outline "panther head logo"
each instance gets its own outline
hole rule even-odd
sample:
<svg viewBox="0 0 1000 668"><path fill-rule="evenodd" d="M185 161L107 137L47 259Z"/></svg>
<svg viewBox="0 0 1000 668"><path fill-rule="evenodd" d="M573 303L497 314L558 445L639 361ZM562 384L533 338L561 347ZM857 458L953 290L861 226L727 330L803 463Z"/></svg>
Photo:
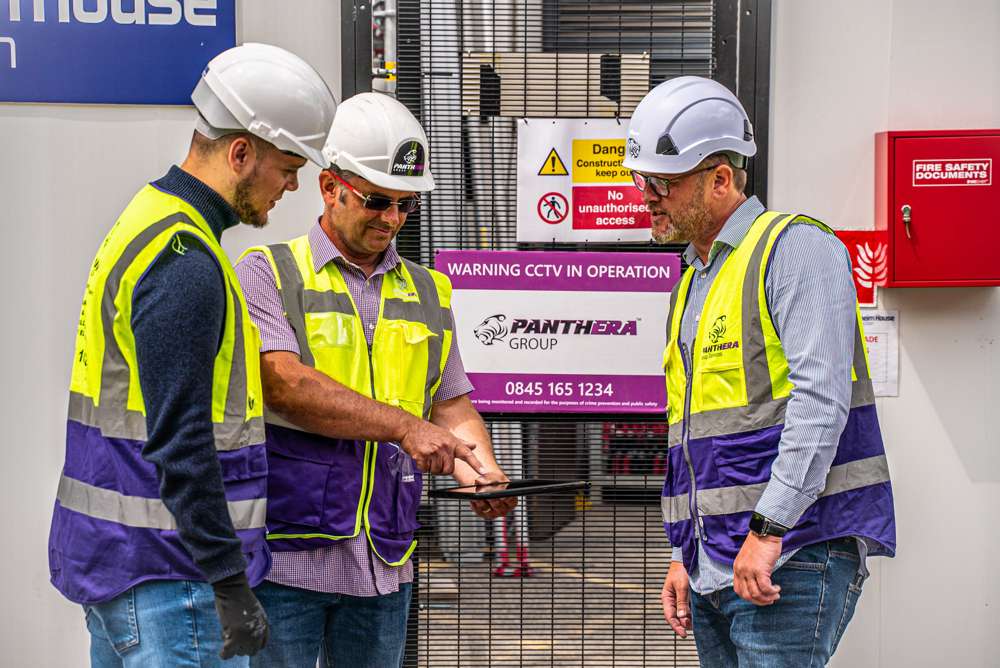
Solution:
<svg viewBox="0 0 1000 668"><path fill-rule="evenodd" d="M725 324L726 316L721 314L714 322L709 332L709 338L712 344L716 344L726 333L726 328Z"/></svg>
<svg viewBox="0 0 1000 668"><path fill-rule="evenodd" d="M407 164L412 166L415 162L417 158L417 149L415 145L404 155L404 160Z"/></svg>
<svg viewBox="0 0 1000 668"><path fill-rule="evenodd" d="M507 326L503 324L507 317L502 314L495 314L484 319L478 326L474 328L474 334L479 341L485 345L491 345L495 342L504 339L509 332Z"/></svg>
<svg viewBox="0 0 1000 668"><path fill-rule="evenodd" d="M627 141L627 148L629 155L634 159L638 159L640 152L640 145L633 137L629 137Z"/></svg>

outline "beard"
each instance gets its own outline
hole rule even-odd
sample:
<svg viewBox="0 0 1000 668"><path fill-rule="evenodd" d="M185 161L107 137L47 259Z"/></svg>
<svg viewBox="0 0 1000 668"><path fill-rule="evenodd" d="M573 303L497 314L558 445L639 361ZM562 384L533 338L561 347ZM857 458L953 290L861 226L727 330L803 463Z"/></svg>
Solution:
<svg viewBox="0 0 1000 668"><path fill-rule="evenodd" d="M236 185L233 197L233 208L242 222L256 228L263 228L268 222L267 212L261 212L253 203L252 193L257 181L257 171L256 166L251 173L239 181Z"/></svg>
<svg viewBox="0 0 1000 668"><path fill-rule="evenodd" d="M671 213L663 211L659 214L668 218L669 223L666 229L660 233L654 226L652 230L652 237L657 244L680 243L687 243L699 238L712 223L712 218L704 202L705 182L700 179L694 193L686 206Z"/></svg>

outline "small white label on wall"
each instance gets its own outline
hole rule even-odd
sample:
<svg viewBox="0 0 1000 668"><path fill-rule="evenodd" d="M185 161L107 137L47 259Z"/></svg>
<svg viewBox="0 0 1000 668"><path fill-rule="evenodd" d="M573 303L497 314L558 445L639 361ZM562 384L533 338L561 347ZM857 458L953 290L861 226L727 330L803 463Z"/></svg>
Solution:
<svg viewBox="0 0 1000 668"><path fill-rule="evenodd" d="M873 309L861 309L862 317L875 397L898 396L899 352L899 322L898 311L885 311Z"/></svg>

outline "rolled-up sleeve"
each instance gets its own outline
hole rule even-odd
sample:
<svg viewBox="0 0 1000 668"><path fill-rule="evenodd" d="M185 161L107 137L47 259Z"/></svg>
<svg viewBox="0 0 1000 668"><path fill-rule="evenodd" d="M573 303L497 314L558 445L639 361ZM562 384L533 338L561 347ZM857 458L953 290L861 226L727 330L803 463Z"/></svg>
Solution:
<svg viewBox="0 0 1000 668"><path fill-rule="evenodd" d="M236 265L235 270L245 295L250 316L258 328L261 338L261 352L286 351L301 354L294 330L285 316L281 297L271 264L263 253L255 252L247 255Z"/></svg>
<svg viewBox="0 0 1000 668"><path fill-rule="evenodd" d="M789 365L789 379L794 385L786 409L785 422L770 479L756 506L757 512L786 526L794 526L823 490L850 409L852 368L856 325L856 294L851 275L850 259L843 245L835 236L809 224L793 224L777 239L765 282L767 303Z"/></svg>

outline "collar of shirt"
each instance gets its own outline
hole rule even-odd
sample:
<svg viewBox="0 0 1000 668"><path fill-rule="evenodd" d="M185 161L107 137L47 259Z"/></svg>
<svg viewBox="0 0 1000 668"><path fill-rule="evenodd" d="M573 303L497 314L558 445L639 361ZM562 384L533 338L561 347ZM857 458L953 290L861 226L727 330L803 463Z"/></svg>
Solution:
<svg viewBox="0 0 1000 668"><path fill-rule="evenodd" d="M335 261L344 266L363 273L362 269L347 259L330 239L318 221L309 232L309 241L313 257L314 270L317 274L326 264ZM384 274L397 269L401 265L402 260L394 244L390 243L371 276Z"/></svg>
<svg viewBox="0 0 1000 668"><path fill-rule="evenodd" d="M745 237L753 223L766 209L756 196L751 196L740 205L730 216L714 241L709 253L707 264L703 263L693 244L689 244L683 253L683 257L686 263L700 270L711 264L713 260L722 249L722 246L727 246L732 249L737 247Z"/></svg>
<svg viewBox="0 0 1000 668"><path fill-rule="evenodd" d="M237 225L241 220L230 204L216 191L197 178L174 165L165 176L150 184L157 189L176 196L189 203L203 216L219 241L224 230Z"/></svg>

